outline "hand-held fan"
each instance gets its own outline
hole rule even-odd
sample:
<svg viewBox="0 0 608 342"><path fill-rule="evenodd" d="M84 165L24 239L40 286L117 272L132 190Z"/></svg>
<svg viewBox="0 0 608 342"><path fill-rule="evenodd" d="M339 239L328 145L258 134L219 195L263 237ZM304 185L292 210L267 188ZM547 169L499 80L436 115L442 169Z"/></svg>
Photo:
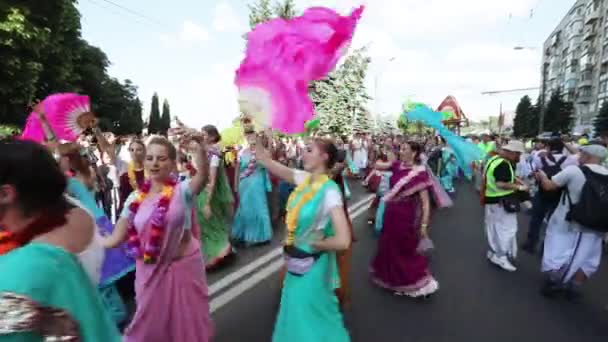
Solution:
<svg viewBox="0 0 608 342"><path fill-rule="evenodd" d="M473 161L483 159L483 153L478 146L465 140L448 129L442 122L444 113L435 111L424 104L414 103L409 103L404 106L404 111L402 115L406 117L408 121L419 121L436 130L443 137L446 142L453 150L460 168L464 171L466 177L470 179L472 176L472 170L471 166Z"/></svg>
<svg viewBox="0 0 608 342"><path fill-rule="evenodd" d="M58 139L72 142L77 140L80 135L95 122L96 118L91 111L89 97L72 93L64 93L62 94L54 94L49 96L43 100L40 106L49 125ZM32 112L28 117L25 127L21 136L22 139L31 140L41 143L45 141L46 135L44 130L38 113Z"/></svg>
<svg viewBox="0 0 608 342"><path fill-rule="evenodd" d="M288 134L300 133L304 131L304 123L313 117L314 107L308 95L308 86L310 81L324 78L335 66L352 39L356 25L364 8L356 9L350 16L342 16L333 10L319 7L306 10L303 15L289 20L278 18L258 25L247 36L248 41L245 58L236 72L235 83L239 92L238 99L241 111L245 114L252 117L255 124L263 128L268 128Z"/></svg>

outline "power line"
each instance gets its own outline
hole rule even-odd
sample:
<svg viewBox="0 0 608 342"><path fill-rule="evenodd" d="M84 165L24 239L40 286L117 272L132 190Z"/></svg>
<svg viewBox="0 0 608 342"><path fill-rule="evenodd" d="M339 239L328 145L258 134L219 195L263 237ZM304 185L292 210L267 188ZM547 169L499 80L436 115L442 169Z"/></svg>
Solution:
<svg viewBox="0 0 608 342"><path fill-rule="evenodd" d="M483 95L494 95L504 93L521 92L526 91L537 90L541 88L539 87L532 87L528 88L511 89L507 90L502 90L486 91L480 93Z"/></svg>
<svg viewBox="0 0 608 342"><path fill-rule="evenodd" d="M98 0L104 2L112 6L130 14L131 15L143 19L149 23L152 23L161 27L166 28L166 25L160 21L156 19L143 14L137 11L124 6L115 2L111 0ZM111 11L116 14L118 14L118 12L110 10L110 9L92 0L89 0L90 2L95 3L100 6ZM139 19L138 22L143 23Z"/></svg>

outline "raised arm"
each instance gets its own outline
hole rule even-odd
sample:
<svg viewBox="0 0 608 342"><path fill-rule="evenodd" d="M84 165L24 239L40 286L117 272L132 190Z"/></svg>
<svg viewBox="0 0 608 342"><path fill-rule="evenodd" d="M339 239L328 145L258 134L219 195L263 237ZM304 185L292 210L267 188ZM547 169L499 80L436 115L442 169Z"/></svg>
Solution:
<svg viewBox="0 0 608 342"><path fill-rule="evenodd" d="M207 182L209 177L209 159L207 154L207 150L205 145L201 139L194 139L197 143L196 150L194 154L194 163L196 167L197 171L195 175L191 178L190 183L190 189L193 195L196 196L199 194Z"/></svg>
<svg viewBox="0 0 608 342"><path fill-rule="evenodd" d="M212 214L211 209L211 202L214 195L215 188L217 180L217 176L219 165L211 165L210 163L209 170L209 174L207 186L205 188L206 193L207 193L205 205L203 209L203 213L206 219L210 218ZM211 158L218 158L216 155Z"/></svg>
<svg viewBox="0 0 608 342"><path fill-rule="evenodd" d="M261 139L258 138L255 147L256 154L256 158L258 163L263 166L272 174L291 184L295 184L294 174L294 170L288 167L283 165L278 162L273 160L268 150L264 148Z"/></svg>

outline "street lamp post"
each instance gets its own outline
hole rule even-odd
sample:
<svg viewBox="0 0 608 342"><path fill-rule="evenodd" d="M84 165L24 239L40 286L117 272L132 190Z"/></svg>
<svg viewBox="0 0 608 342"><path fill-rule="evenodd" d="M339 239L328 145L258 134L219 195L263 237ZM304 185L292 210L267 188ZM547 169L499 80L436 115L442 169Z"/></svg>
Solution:
<svg viewBox="0 0 608 342"><path fill-rule="evenodd" d="M543 62L542 69L541 81L540 94L540 100L539 125L538 134L542 134L544 130L545 108L545 103L546 83L546 79L548 64ZM513 49L518 51L525 50L529 50L534 51L538 49L536 47L520 46L515 46Z"/></svg>

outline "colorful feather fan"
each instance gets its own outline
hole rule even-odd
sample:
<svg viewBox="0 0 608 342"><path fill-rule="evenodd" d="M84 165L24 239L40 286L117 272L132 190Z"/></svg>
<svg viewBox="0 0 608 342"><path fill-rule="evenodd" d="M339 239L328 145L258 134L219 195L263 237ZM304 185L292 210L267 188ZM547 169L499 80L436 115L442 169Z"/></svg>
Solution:
<svg viewBox="0 0 608 342"><path fill-rule="evenodd" d="M245 58L236 72L235 83L239 91L238 101L242 112L252 116L256 125L289 134L304 132L304 123L313 117L314 107L308 95L309 82L323 78L335 67L339 59L343 56L351 42L355 29L364 7L357 9L349 16L341 16L331 9L318 7L306 10L303 15L289 20L279 18L257 25L247 36L248 41Z"/></svg>
<svg viewBox="0 0 608 342"><path fill-rule="evenodd" d="M52 94L41 102L41 107L44 112L45 116L57 139L71 142L77 140L84 130L89 127L95 118L91 111L89 97L72 93ZM46 140L46 136L37 113L33 112L28 117L25 127L21 136L22 139L31 140L42 143Z"/></svg>

